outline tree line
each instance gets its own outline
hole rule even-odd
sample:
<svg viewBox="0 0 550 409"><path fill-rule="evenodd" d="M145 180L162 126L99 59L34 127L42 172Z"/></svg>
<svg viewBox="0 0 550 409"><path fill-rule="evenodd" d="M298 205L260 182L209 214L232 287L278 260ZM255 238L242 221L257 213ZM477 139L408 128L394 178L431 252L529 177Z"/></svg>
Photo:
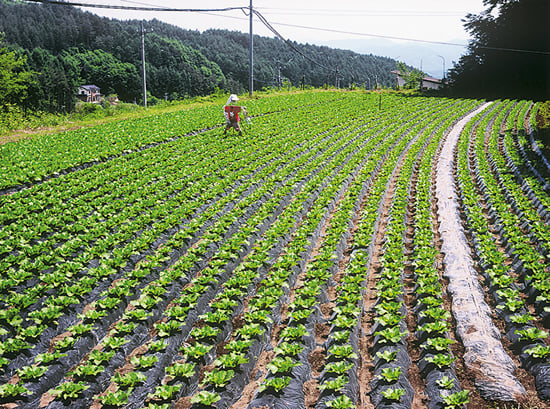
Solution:
<svg viewBox="0 0 550 409"><path fill-rule="evenodd" d="M449 78L455 95L472 97L546 100L550 99L550 0L483 0L487 9L479 14L468 14L464 20L465 29L472 35L467 52L450 72Z"/></svg>
<svg viewBox="0 0 550 409"><path fill-rule="evenodd" d="M24 92L0 93L0 103L13 103L29 109L55 112L73 110L78 85L96 84L104 95L115 94L124 102L140 102L142 97L141 74L141 20L123 21L101 17L74 7L45 4L32 4L10 0L0 0L0 31L4 48L0 53L19 63L15 71L26 74ZM155 20L145 22L145 45L148 97L173 100L213 93L219 89L239 93L248 89L248 34L225 30L209 30L202 32L187 30ZM395 82L391 71L396 68L396 62L390 58L358 54L351 51L293 43L308 59L297 53L280 39L254 36L254 89L286 84L320 87L326 84L348 87L353 83L364 84L373 88L377 85L390 86Z"/></svg>

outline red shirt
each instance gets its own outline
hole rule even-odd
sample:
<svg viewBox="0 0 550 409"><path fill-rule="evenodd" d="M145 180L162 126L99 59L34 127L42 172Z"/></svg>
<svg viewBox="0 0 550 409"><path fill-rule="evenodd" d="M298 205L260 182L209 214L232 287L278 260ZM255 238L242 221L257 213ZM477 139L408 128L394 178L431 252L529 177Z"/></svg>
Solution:
<svg viewBox="0 0 550 409"><path fill-rule="evenodd" d="M226 114L226 116L230 122L239 122L240 118L239 117L239 113L241 112L242 108L241 106L225 105L224 110Z"/></svg>

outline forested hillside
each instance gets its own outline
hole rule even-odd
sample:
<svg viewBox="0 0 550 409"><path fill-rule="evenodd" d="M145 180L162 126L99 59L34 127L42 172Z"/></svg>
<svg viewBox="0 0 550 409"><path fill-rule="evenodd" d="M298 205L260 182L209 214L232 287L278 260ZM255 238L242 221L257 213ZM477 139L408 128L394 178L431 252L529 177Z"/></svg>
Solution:
<svg viewBox="0 0 550 409"><path fill-rule="evenodd" d="M128 102L141 99L141 20L122 21L100 17L73 7L43 4L33 4L4 0L0 0L0 33L4 33L3 44L17 51L19 58L26 58L26 69L36 72L25 94L18 103L32 109L55 111L72 109L78 85L89 83L99 86L103 94L117 94L121 100ZM191 31L154 20L145 22L146 35L145 40L148 91L156 98L178 99L211 93L218 88L238 93L248 89L248 36L244 33L223 30ZM333 69L329 71L309 61L280 40L256 36L254 40L254 65L255 89L279 84L279 67L281 78L288 78L293 85L306 85L321 86L326 83L348 86L353 82L370 84L373 88L376 83L388 86L392 84L391 70L397 67L392 59L309 45L293 44L311 58Z"/></svg>

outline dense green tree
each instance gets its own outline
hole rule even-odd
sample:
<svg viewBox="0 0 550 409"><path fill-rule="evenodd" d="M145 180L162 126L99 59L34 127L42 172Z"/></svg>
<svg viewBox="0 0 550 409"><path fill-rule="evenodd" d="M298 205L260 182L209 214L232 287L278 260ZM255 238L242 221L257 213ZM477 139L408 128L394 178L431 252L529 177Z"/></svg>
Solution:
<svg viewBox="0 0 550 409"><path fill-rule="evenodd" d="M3 35L0 35L0 108L10 104L22 105L28 97L28 89L34 73L26 70L26 56L21 56L14 50L10 51L7 47L1 46Z"/></svg>
<svg viewBox="0 0 550 409"><path fill-rule="evenodd" d="M52 112L59 111L71 111L74 107L74 97L77 87L82 81L79 75L79 68L76 61L63 58L62 56L57 56L41 48L35 48L27 54L27 61L28 69L36 72L36 81L30 86L29 93L28 106L38 109Z"/></svg>
<svg viewBox="0 0 550 409"><path fill-rule="evenodd" d="M414 68L410 69L407 68L406 64L398 61L397 65L402 77L405 82L404 88L409 89L418 89L423 79L426 74L419 70Z"/></svg>
<svg viewBox="0 0 550 409"><path fill-rule="evenodd" d="M545 99L550 98L550 2L546 0L485 0L483 4L489 8L479 15L470 14L466 16L465 27L472 36L468 49L468 54L462 57L449 76L455 93L460 94L493 98L508 97L516 98Z"/></svg>
<svg viewBox="0 0 550 409"><path fill-rule="evenodd" d="M71 96L75 95L80 84L91 83L99 86L104 94L115 93L123 100L130 101L141 98L141 20L120 21L101 17L73 7L48 4L29 3L11 0L0 0L0 32L5 31L6 45L24 50L28 57L28 69L38 71L38 80L29 91L28 103L36 109L59 110L72 108ZM187 30L155 20L145 22L145 47L148 91L155 98L182 98L210 93L220 88L236 93L244 92L249 87L248 37L246 33L224 30L209 30L202 32ZM326 83L346 87L353 83L392 86L394 82L391 71L397 67L392 59L293 42L289 45L278 39L254 36L254 89L279 85L279 75L294 85L299 87L303 78L306 85L321 86Z"/></svg>
<svg viewBox="0 0 550 409"><path fill-rule="evenodd" d="M120 61L111 54L99 49L91 50L87 50L80 52L76 49L71 49L62 53L64 59L69 61L73 60L73 65L80 68L80 77L84 83L97 85L105 95L114 94L118 95L123 100L131 100L139 95L141 81L136 66L130 63L125 63Z"/></svg>

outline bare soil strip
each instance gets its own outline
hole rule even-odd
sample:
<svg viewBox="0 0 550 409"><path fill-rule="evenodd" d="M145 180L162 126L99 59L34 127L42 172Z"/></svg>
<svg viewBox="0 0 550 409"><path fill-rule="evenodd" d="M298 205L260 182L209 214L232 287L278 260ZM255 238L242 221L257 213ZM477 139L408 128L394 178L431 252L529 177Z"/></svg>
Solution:
<svg viewBox="0 0 550 409"><path fill-rule="evenodd" d="M444 253L445 275L449 281L448 290L451 295L453 313L457 326L457 333L465 347L464 363L475 376L474 382L479 389L482 398L506 401L516 401L526 393L524 388L514 375L515 366L510 356L506 353L500 340L500 332L491 321L491 308L485 303L483 290L479 283L467 241L460 221L457 197L453 187L453 151L464 125L476 114L487 108L488 102L457 123L449 134L442 149L437 168L436 196L438 201L438 216L441 223L439 228L442 241L442 252Z"/></svg>

